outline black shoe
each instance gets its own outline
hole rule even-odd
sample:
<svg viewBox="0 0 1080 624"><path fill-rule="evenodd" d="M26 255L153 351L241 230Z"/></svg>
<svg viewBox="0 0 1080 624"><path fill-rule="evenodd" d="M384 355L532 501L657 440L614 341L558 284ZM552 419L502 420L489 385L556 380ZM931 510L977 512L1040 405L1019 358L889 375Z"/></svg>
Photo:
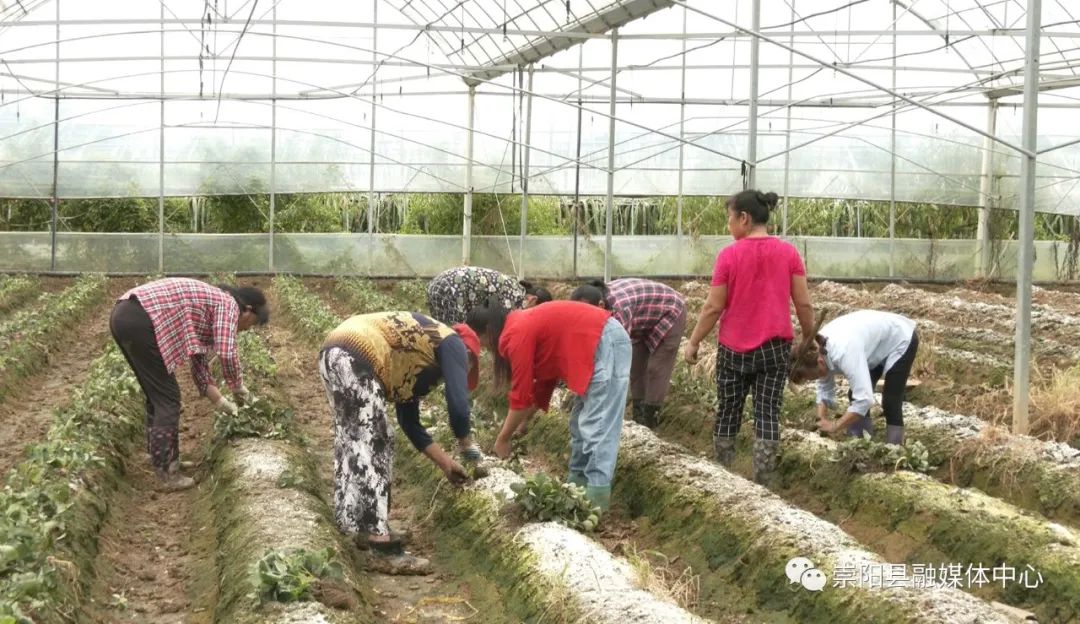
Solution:
<svg viewBox="0 0 1080 624"><path fill-rule="evenodd" d="M432 574L432 568L429 560L409 554L404 550L399 542L370 542L371 547L370 568L379 573L390 575L428 575Z"/></svg>
<svg viewBox="0 0 1080 624"><path fill-rule="evenodd" d="M662 406L660 405L642 404L641 418L638 422L651 429L655 429L659 424L659 416Z"/></svg>

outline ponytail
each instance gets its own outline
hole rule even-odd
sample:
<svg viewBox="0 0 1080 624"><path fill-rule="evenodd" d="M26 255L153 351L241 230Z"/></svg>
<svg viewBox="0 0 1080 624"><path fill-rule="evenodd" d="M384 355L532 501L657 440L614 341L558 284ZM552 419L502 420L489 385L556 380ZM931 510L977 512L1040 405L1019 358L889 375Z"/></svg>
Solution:
<svg viewBox="0 0 1080 624"><path fill-rule="evenodd" d="M728 202L729 207L736 212L749 214L754 224L761 225L768 223L770 212L778 207L779 196L774 192L763 192L752 189L748 189L731 196Z"/></svg>
<svg viewBox="0 0 1080 624"><path fill-rule="evenodd" d="M551 294L546 288L535 286L530 281L522 280L518 282L522 287L527 295L536 296L538 305L544 303L554 300Z"/></svg>

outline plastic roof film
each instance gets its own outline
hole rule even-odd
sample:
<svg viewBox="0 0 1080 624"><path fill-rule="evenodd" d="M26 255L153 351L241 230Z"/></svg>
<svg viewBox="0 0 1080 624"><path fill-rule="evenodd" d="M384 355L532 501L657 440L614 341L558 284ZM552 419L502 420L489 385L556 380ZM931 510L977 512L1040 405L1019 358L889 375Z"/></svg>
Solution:
<svg viewBox="0 0 1080 624"><path fill-rule="evenodd" d="M49 198L68 198L269 192L463 192L466 187L469 90L475 90L473 185L478 192L520 192L526 153L530 193L604 195L607 182L613 31L618 30L615 81L615 193L619 195L724 195L741 187L743 163L749 161L752 1L658 0L393 0L344 3L321 0L115 0L108 2L0 0L0 195ZM1018 179L1026 2L1012 0L760 0L756 173L758 186L791 195L976 205L986 187L994 204L1013 208ZM1080 102L1080 6L1061 0L1041 3L1039 149L1069 145L1038 155L1036 209L1067 214L1080 212L1080 147L1075 115ZM992 146L989 186L980 179L988 146ZM993 102L998 143L986 142Z"/></svg>

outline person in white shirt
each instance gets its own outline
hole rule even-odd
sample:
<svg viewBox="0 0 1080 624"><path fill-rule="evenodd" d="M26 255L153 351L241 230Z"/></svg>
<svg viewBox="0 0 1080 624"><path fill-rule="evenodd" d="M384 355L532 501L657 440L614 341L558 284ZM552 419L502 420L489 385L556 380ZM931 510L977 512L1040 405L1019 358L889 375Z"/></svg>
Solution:
<svg viewBox="0 0 1080 624"><path fill-rule="evenodd" d="M886 423L886 443L902 445L904 436L902 409L907 383L918 349L918 339L915 321L897 314L873 310L859 310L838 317L821 327L815 338L815 346L798 355L790 373L791 382L798 384L817 379L817 412L819 429L827 433L846 431L854 437L873 432L870 410L874 403L874 387L883 376L882 407ZM836 374L846 376L850 387L849 396L850 402L846 413L837 420L830 418L829 411L837 409L835 381Z"/></svg>

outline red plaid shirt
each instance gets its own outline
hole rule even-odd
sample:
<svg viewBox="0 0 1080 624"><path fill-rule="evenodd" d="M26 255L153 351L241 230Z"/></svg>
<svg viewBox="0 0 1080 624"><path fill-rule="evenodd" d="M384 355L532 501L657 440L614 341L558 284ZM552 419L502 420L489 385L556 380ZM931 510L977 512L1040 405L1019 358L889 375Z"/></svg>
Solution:
<svg viewBox="0 0 1080 624"><path fill-rule="evenodd" d="M643 279L627 278L611 281L608 285L608 308L629 333L633 342L645 342L650 352L655 350L661 341L665 338L680 315L685 315L685 302L679 293L670 287L660 283Z"/></svg>
<svg viewBox="0 0 1080 624"><path fill-rule="evenodd" d="M227 292L203 282L186 278L167 278L148 283L130 290L119 298L123 300L135 296L152 321L158 346L167 369L172 374L185 359L190 359L192 376L201 395L205 395L207 387L212 382L207 355L211 350L218 355L226 382L235 393L242 385L242 375L237 346L237 331L240 311L235 299Z"/></svg>

